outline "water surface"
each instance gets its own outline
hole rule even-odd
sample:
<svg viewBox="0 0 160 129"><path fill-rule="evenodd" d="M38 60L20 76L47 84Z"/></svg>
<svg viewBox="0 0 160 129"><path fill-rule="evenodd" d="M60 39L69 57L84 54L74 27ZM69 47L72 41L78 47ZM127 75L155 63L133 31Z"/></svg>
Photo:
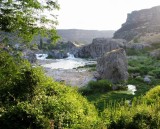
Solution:
<svg viewBox="0 0 160 129"><path fill-rule="evenodd" d="M60 59L52 59L53 62L51 63L46 64L42 65L44 67L54 69L71 69L76 68L78 67L87 65L92 64L96 64L96 61L93 61L79 58L75 58L74 55L70 54L67 55L69 55L68 58Z"/></svg>

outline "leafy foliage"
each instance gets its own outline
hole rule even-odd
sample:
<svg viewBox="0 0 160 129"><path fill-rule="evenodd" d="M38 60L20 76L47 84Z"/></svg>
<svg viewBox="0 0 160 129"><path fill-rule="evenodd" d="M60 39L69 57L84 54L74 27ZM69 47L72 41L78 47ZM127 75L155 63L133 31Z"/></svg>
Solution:
<svg viewBox="0 0 160 129"><path fill-rule="evenodd" d="M14 57L10 56L11 55L6 52L0 51L0 78L1 76L0 83L0 100L4 103L6 103L11 104L17 102L14 100L30 100L33 96L35 87L36 87L38 82L38 78L35 76L34 71L31 67L31 66L27 61L23 60L20 59L18 55ZM13 52L12 54L14 54ZM18 66L20 67L17 67Z"/></svg>
<svg viewBox="0 0 160 129"><path fill-rule="evenodd" d="M95 129L107 127L107 129L139 129L146 128L144 129L160 128L160 116L159 97L160 95L159 86L152 89L144 96L133 99L133 95L128 96L128 99L132 99L130 103L125 100L118 101L122 98L127 96L117 95L117 91L108 92L111 88L112 84L106 80L100 80L96 82L90 82L88 86L92 89L91 93L94 93L95 99L99 98L95 95L98 91L103 99L98 102L97 103L99 107L102 102L105 104L103 108L104 110L103 112L99 112L100 116L98 116L98 113L93 104L89 103L86 99L77 92L77 89L71 88L57 82L54 82L52 79L45 76L42 69L37 67L34 67L14 53L1 50L0 53L0 110L0 128L4 128L13 129L13 128L22 129L30 128L31 129L48 129L54 127L55 129L62 128L78 128L82 129L91 128ZM136 85L138 90L136 94L140 95L144 94L144 83L139 79L133 79L128 82ZM145 92L151 88L152 84L145 85L145 89L147 86L147 90ZM103 102L104 98L108 102L109 103ZM118 102L112 101L116 98ZM107 96L103 95L107 92Z"/></svg>
<svg viewBox="0 0 160 129"><path fill-rule="evenodd" d="M160 126L159 121L160 123L159 116L160 118L159 105L158 103L153 103L152 105L148 105L144 99L142 98L137 98L139 99L134 99L131 104L125 103L123 104L118 102L113 105L108 105L108 108L105 109L103 113L102 117L108 129L146 129L151 129L155 128L158 129Z"/></svg>
<svg viewBox="0 0 160 129"><path fill-rule="evenodd" d="M45 76L41 68L36 67L32 67L29 63L22 59L18 57L12 57L8 52L1 51L0 57L1 61L0 70L0 75L3 79L1 80L0 87L0 117L1 127L16 128L34 128L32 129L38 128L42 129L51 128L52 125L55 128L95 128L99 125L99 121L98 114L94 106L91 104L77 92L77 90L66 86L62 84L55 82L51 79ZM14 122L18 120L20 122Z"/></svg>
<svg viewBox="0 0 160 129"><path fill-rule="evenodd" d="M42 115L42 111L41 113L38 108L32 107L34 106L26 102L21 102L23 103L17 103L19 104L15 106L11 106L6 112L3 112L1 117L0 118L0 128L3 129L24 129L28 128L33 129L49 129L50 127L49 119L48 119L44 117L46 116Z"/></svg>
<svg viewBox="0 0 160 129"><path fill-rule="evenodd" d="M154 88L147 92L144 98L148 103L154 103L159 102L160 96L160 86L158 86Z"/></svg>
<svg viewBox="0 0 160 129"><path fill-rule="evenodd" d="M57 1L53 0L47 0L43 1L37 0L1 0L0 3L0 30L4 32L13 32L17 35L18 33L18 37L21 37L25 43L32 40L34 36L35 35L40 34L38 35L48 36L49 33L53 42L54 41L58 38L56 34L55 27L56 24L57 26L57 18L55 14L54 16L54 11L59 8ZM48 16L43 14L47 13L49 15Z"/></svg>
<svg viewBox="0 0 160 129"><path fill-rule="evenodd" d="M87 86L80 88L79 91L84 95L92 94L93 93L98 92L102 92L111 91L112 89L112 85L113 85L110 81L106 80L100 80L96 81L90 81Z"/></svg>

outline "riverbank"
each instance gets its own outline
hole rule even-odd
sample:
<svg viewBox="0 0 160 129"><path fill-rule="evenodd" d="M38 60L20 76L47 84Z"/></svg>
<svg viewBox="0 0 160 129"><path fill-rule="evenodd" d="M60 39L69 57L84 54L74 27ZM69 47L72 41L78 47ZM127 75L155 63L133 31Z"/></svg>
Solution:
<svg viewBox="0 0 160 129"><path fill-rule="evenodd" d="M86 83L87 85L89 81L94 80L94 71L90 71L85 69L66 69L68 70L60 69L56 69L44 68L45 70L46 75L53 78L54 80L59 82L63 82L67 85L81 87L86 85Z"/></svg>
<svg viewBox="0 0 160 129"><path fill-rule="evenodd" d="M86 64L93 64L97 62L93 61L88 61L88 62L81 59L79 60L84 62L78 63L78 60L75 58L74 60L70 59L70 60L65 59L57 60L48 59L46 60L38 60L37 63L38 65L43 67L46 75L52 78L56 81L66 83L64 84L72 86L81 87L87 85L89 81L94 80L95 80L94 75L95 71L94 71L89 68L73 68L74 66L78 67L79 66L84 66ZM64 67L63 69L60 67ZM71 69L72 68L74 69Z"/></svg>

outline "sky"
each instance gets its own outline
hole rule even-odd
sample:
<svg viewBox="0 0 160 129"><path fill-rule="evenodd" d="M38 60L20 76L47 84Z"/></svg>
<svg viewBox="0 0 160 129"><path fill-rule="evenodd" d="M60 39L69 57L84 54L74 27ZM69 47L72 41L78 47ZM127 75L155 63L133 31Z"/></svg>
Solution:
<svg viewBox="0 0 160 129"><path fill-rule="evenodd" d="M58 12L58 20L59 24L56 29L78 29L97 30L116 30L120 28L122 24L126 21L127 15L127 14L133 12L131 11L149 8L160 5L160 0L57 0L60 5L60 9Z"/></svg>

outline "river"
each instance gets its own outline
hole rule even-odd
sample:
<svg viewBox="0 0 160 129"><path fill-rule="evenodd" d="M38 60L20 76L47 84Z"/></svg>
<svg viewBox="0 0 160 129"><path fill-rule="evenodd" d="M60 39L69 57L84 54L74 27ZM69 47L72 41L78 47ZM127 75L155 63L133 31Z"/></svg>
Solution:
<svg viewBox="0 0 160 129"><path fill-rule="evenodd" d="M94 75L95 71L91 71L90 69L84 68L78 68L78 67L92 64L96 64L97 62L93 60L88 60L79 58L75 58L72 54L68 54L68 58L60 59L46 59L47 55L45 54L37 54L36 56L38 60L38 64L42 66L45 70L46 75L50 76L51 77L56 81L62 81L66 83L68 85L81 87L87 85L89 81L94 80L95 80Z"/></svg>
<svg viewBox="0 0 160 129"><path fill-rule="evenodd" d="M37 59L42 60L43 60L47 63L46 64L41 65L46 68L57 69L73 69L78 68L78 67L92 64L96 64L96 61L83 59L79 58L75 58L74 55L68 53L68 57L63 59L46 59L47 55L48 54L36 54ZM50 62L48 63L46 62Z"/></svg>
<svg viewBox="0 0 160 129"><path fill-rule="evenodd" d="M47 75L54 78L57 81L63 81L68 85L81 87L87 85L89 81L94 80L95 80L94 75L95 72L93 71L87 70L89 69L83 68L77 69L78 67L92 64L96 64L97 62L92 60L88 60L79 58L75 58L74 55L68 53L68 58L60 59L46 59L48 55L46 54L36 54L37 60L38 58L39 63L45 70ZM134 95L135 95L136 87L136 86L130 84L126 86L128 87L128 93Z"/></svg>

